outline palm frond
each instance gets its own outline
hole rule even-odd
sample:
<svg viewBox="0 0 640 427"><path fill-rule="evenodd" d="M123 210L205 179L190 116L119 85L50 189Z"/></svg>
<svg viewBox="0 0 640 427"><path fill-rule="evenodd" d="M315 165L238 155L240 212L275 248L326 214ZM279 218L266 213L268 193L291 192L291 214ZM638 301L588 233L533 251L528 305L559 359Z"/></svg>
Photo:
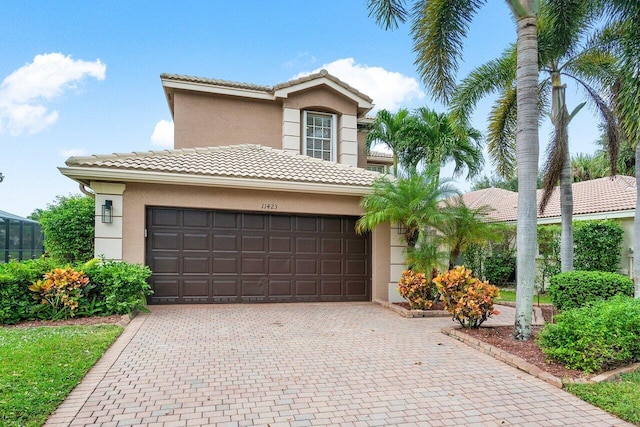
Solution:
<svg viewBox="0 0 640 427"><path fill-rule="evenodd" d="M406 22L408 15L404 0L369 0L367 7L369 13L368 17L373 17L378 25L382 26L386 30L398 28L399 24Z"/></svg>
<svg viewBox="0 0 640 427"><path fill-rule="evenodd" d="M488 141L488 151L494 166L498 175L506 178L514 174L516 161L515 144L516 138L515 138L517 114L516 104L517 98L516 88L513 86L503 92L503 93L495 102L492 108L489 116Z"/></svg>
<svg viewBox="0 0 640 427"><path fill-rule="evenodd" d="M486 3L486 0L429 0L431 1L417 1L412 12L412 19L413 23L411 31L414 42L414 51L418 57L415 62L418 71L424 82L432 91L436 99L446 102L450 99L455 88L455 82L463 52L463 41L469 31L469 25L477 10Z"/></svg>

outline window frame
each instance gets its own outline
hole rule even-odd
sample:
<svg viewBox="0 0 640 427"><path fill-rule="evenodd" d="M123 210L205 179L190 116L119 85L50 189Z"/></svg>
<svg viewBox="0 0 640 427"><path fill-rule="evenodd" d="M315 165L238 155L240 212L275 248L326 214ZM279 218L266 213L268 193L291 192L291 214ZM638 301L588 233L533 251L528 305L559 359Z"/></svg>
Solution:
<svg viewBox="0 0 640 427"><path fill-rule="evenodd" d="M337 114L311 110L303 110L302 144L302 152L303 154L313 158L319 158L310 155L307 151L307 137L308 119L309 115L314 116L322 116L331 118L331 130L330 153L330 159L325 161L337 162L337 151L338 143L337 145L338 136L337 127L338 123L337 118ZM320 158L318 159L325 160Z"/></svg>

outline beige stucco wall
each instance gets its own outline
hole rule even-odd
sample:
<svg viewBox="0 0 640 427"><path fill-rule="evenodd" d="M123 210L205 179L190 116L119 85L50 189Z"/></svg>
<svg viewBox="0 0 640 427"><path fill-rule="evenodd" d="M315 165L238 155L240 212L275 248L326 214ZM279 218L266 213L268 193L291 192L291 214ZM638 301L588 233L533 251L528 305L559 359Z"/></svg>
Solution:
<svg viewBox="0 0 640 427"><path fill-rule="evenodd" d="M315 110L324 112L328 112L340 114L357 115L357 104L340 94L324 86L319 86L291 94L282 101L285 108L291 108L303 110Z"/></svg>
<svg viewBox="0 0 640 427"><path fill-rule="evenodd" d="M359 197L282 192L203 187L194 187L171 185L128 183L124 194L123 209L123 260L134 263L145 263L145 211L147 206L160 206L188 208L242 210L248 211L330 215L351 215L358 216L362 214ZM389 226L379 226L372 235L372 298L386 300L390 271ZM263 204L277 205L277 210L266 210L261 208Z"/></svg>
<svg viewBox="0 0 640 427"><path fill-rule="evenodd" d="M282 105L276 102L210 94L181 91L176 91L174 95L174 148L221 146L240 144L257 144L282 149Z"/></svg>

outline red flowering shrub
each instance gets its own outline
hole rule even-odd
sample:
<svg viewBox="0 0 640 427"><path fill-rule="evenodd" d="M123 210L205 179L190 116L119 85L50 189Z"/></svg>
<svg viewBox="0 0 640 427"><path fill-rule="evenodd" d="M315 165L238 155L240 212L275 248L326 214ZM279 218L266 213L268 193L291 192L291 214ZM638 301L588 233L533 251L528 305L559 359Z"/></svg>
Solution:
<svg viewBox="0 0 640 427"><path fill-rule="evenodd" d="M453 317L453 321L458 321L464 328L477 328L492 315L496 315L500 313L493 308L493 298L499 297L499 290L496 286L490 285L487 281L483 282L472 276L472 271L462 266L458 266L435 277L433 281L442 295L445 307Z"/></svg>
<svg viewBox="0 0 640 427"><path fill-rule="evenodd" d="M423 310L431 308L434 302L439 298L439 294L435 286L432 281L432 277L427 278L425 273L408 270L404 270L398 285L398 290L401 296L409 302L411 309L418 309Z"/></svg>

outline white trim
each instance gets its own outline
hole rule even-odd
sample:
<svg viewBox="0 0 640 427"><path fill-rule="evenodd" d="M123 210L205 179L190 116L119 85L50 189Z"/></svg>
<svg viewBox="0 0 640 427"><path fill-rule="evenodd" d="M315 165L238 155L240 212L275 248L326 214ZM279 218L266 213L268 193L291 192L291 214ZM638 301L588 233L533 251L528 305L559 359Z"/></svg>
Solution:
<svg viewBox="0 0 640 427"><path fill-rule="evenodd" d="M359 108L364 108L369 110L373 108L373 104L349 90L329 79L325 77L318 78L308 81L291 85L277 90L274 92L275 98L287 98L292 93L322 85L325 85L336 91L346 97L357 103Z"/></svg>
<svg viewBox="0 0 640 427"><path fill-rule="evenodd" d="M235 88L223 86L217 86L210 83L189 82L177 81L169 79L162 79L163 87L168 88L218 94L266 100L275 100L275 97L270 93L262 91L243 88Z"/></svg>
<svg viewBox="0 0 640 427"><path fill-rule="evenodd" d="M245 189L266 190L307 193L348 195L355 196L363 196L372 192L372 188L368 186L356 185L325 184L311 182L283 181L264 179L208 176L161 172L107 169L84 167L59 167L60 172L64 175L79 182L85 182L89 180L98 180L163 184L178 185L188 185Z"/></svg>
<svg viewBox="0 0 640 427"><path fill-rule="evenodd" d="M332 132L331 151L330 161L335 163L337 160L337 141L338 137L337 126L337 114L310 110L303 110L303 121L301 141L302 147L302 153L308 157L312 157L307 154L307 120L308 114L316 115L329 116L331 117Z"/></svg>

